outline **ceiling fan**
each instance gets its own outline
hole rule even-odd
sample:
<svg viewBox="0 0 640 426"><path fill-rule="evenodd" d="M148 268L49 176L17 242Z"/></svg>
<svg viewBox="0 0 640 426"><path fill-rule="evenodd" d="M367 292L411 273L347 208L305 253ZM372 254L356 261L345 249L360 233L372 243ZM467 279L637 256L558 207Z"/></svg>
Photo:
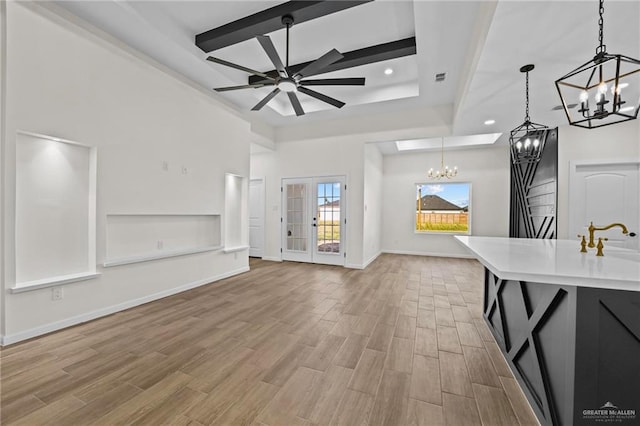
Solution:
<svg viewBox="0 0 640 426"><path fill-rule="evenodd" d="M272 86L276 87L257 104L251 110L256 111L261 109L281 91L286 92L297 117L305 114L296 93L297 91L339 108L346 104L336 99L310 89L305 86L319 86L342 85L364 86L366 78L305 79L305 77L322 73L323 69L343 58L341 53L334 49L312 62L296 73L290 74L289 69L289 30L293 23L293 17L289 15L282 16L282 22L286 27L286 67L282 62L269 36L261 35L256 37L259 42L278 72L278 76L274 77L258 71L217 58L209 56L206 60L243 71L264 78L252 84L215 88L217 92Z"/></svg>

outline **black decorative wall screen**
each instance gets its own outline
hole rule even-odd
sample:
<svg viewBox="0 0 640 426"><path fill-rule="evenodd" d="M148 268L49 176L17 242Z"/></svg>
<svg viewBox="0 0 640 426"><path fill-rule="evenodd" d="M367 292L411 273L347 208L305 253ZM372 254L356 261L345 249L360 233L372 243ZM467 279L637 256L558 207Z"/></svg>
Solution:
<svg viewBox="0 0 640 426"><path fill-rule="evenodd" d="M510 225L509 237L522 238L555 239L557 234L557 222L556 218L557 196L558 129L554 128L547 131L545 135L546 140L540 162L519 164L511 164Z"/></svg>

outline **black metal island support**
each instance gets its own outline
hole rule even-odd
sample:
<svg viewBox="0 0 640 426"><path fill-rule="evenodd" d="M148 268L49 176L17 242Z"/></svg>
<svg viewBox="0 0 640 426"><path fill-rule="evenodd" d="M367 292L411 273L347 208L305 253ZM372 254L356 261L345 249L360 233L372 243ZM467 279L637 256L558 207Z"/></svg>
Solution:
<svg viewBox="0 0 640 426"><path fill-rule="evenodd" d="M604 257L596 257L595 252L581 253L576 241L515 239L483 237L456 237L485 267L483 314L489 327L541 424L546 425L595 425L608 424L631 425L640 424L640 253L619 249L607 248Z"/></svg>

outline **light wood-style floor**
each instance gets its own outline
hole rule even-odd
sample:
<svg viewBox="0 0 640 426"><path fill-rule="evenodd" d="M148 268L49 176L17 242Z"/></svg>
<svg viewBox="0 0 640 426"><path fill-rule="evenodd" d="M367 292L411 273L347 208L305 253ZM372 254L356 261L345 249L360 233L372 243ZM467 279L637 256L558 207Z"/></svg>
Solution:
<svg viewBox="0 0 640 426"><path fill-rule="evenodd" d="M46 425L202 424L239 425L470 425L527 425L538 424L481 317L483 269L475 260L382 255L364 271L318 265L252 260L250 272L4 349L1 355L1 424Z"/></svg>

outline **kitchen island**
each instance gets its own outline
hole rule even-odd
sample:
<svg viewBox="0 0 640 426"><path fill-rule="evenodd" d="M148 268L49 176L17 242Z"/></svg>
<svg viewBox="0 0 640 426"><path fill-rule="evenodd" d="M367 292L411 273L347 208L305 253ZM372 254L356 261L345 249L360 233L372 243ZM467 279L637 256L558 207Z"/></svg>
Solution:
<svg viewBox="0 0 640 426"><path fill-rule="evenodd" d="M604 257L595 257L595 250L581 254L579 241L455 236L485 267L483 316L542 425L574 425L607 423L626 424L640 424L640 253L605 246Z"/></svg>

